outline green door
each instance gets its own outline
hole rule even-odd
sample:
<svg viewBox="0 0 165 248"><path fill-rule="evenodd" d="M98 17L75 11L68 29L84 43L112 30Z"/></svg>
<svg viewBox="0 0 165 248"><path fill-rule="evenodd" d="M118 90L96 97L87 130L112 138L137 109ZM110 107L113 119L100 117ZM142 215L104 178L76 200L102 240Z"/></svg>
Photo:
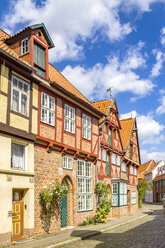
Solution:
<svg viewBox="0 0 165 248"><path fill-rule="evenodd" d="M62 196L60 200L61 204L61 227L63 227L67 226L67 194L63 197Z"/></svg>

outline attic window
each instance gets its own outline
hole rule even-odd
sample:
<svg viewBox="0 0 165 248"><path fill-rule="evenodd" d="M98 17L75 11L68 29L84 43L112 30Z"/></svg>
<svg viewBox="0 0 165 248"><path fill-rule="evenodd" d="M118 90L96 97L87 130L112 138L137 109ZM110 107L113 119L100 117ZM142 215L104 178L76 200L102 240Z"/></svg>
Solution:
<svg viewBox="0 0 165 248"><path fill-rule="evenodd" d="M35 43L34 44L34 69L35 69L37 74L42 77L45 77L45 49L39 45Z"/></svg>
<svg viewBox="0 0 165 248"><path fill-rule="evenodd" d="M21 55L27 54L29 51L29 40L30 39L26 38L25 39L21 41Z"/></svg>

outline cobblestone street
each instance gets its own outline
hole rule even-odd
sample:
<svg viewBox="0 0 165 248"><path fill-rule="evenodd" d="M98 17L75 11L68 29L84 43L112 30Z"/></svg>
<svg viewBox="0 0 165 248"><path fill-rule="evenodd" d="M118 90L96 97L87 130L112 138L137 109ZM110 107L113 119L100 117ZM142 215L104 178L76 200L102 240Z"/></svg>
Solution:
<svg viewBox="0 0 165 248"><path fill-rule="evenodd" d="M94 248L120 248L133 247L142 248L140 247L146 248L165 247L165 215L163 215L162 206L157 206L152 215L148 215L147 217L143 218L129 224L116 228L105 233L97 236L92 237L87 240L84 240L64 247L67 248L87 247ZM74 237L74 231L72 235Z"/></svg>

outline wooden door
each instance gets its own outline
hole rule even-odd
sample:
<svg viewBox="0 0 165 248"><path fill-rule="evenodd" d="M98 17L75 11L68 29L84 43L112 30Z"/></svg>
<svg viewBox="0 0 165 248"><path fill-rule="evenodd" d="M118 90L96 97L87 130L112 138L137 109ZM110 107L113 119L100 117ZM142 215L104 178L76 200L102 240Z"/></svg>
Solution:
<svg viewBox="0 0 165 248"><path fill-rule="evenodd" d="M23 235L23 192L19 191L13 191L13 195L12 208L12 240L16 240L22 237Z"/></svg>
<svg viewBox="0 0 165 248"><path fill-rule="evenodd" d="M61 197L60 201L61 205L61 227L63 227L67 226L67 193L65 196Z"/></svg>

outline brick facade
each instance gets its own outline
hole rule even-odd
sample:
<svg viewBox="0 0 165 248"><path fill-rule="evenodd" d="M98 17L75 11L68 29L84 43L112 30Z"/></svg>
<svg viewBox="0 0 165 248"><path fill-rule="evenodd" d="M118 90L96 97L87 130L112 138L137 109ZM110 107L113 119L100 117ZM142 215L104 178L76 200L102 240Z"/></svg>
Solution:
<svg viewBox="0 0 165 248"><path fill-rule="evenodd" d="M92 164L92 183L93 189L92 187L93 195L93 211L88 211L78 212L77 209L77 160L73 159L73 169L71 170L62 168L62 163L63 164L62 160L63 158L61 154L54 151L50 153L48 153L46 148L35 145L35 175L34 179L35 195L35 234L40 234L44 233L43 225L41 217L41 207L39 197L40 192L45 186L49 186L54 184L57 178L61 184L64 180L70 188L67 195L67 220L68 226L73 226L82 223L84 219L89 217L93 217L96 211L96 195L94 194L95 182L95 166L96 165ZM52 232L61 228L61 224L60 205L56 210L56 214L53 218L50 230Z"/></svg>

